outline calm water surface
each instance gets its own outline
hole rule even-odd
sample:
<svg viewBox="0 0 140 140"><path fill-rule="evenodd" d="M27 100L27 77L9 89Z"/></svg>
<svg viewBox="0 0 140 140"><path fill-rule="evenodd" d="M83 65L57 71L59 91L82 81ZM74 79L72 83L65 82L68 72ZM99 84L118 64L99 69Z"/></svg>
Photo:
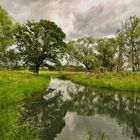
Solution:
<svg viewBox="0 0 140 140"><path fill-rule="evenodd" d="M137 94L131 93L122 93L124 92L119 93L110 91L98 90L93 89L78 85L66 80L61 80L52 78L50 82L49 87L42 95L38 95L34 96L30 99L25 102L21 109L22 120L30 121L34 122L36 126L42 130L40 136L42 140L86 140L87 133L90 131L95 137L104 133L108 136L110 140L140 140L140 98Z"/></svg>

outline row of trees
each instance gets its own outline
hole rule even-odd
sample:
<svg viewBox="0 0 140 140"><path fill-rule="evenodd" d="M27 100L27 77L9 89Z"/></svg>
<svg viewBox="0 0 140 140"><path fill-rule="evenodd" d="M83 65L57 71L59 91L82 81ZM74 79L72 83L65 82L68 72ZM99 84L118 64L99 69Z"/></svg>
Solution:
<svg viewBox="0 0 140 140"><path fill-rule="evenodd" d="M67 43L69 56L70 59L79 62L79 63L84 65L88 71L94 70L102 68L106 69L110 71L114 70L119 71L126 69L132 69L132 71L136 71L140 69L140 18L135 16L133 16L126 20L122 25L121 29L117 30L116 37L110 38L104 38L96 39L91 37L78 39L74 41L71 41Z"/></svg>
<svg viewBox="0 0 140 140"><path fill-rule="evenodd" d="M38 22L33 21L29 21L26 23L21 25L14 22L5 10L0 6L0 67L17 68L18 65L25 65L29 67L34 70L34 72L38 73L40 66L49 66L49 64L54 64L60 67L61 65L61 61L64 56L68 56L68 61L76 62L80 65L82 64L89 71L94 71L98 69L113 71L113 70L120 71L126 68L130 68L135 71L140 69L140 18L135 16L131 17L124 22L114 38L104 38L96 39L92 37L84 38L79 39L65 43L64 40L66 36L62 29L53 22L47 20L43 20L43 19ZM16 46L15 48L11 48L12 44Z"/></svg>

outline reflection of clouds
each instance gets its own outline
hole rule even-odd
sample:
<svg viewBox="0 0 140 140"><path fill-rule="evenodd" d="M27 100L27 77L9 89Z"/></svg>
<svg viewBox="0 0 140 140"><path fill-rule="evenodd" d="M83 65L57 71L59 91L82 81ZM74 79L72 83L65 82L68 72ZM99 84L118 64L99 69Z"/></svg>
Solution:
<svg viewBox="0 0 140 140"><path fill-rule="evenodd" d="M67 126L70 131L73 132L74 132L75 126L75 119L74 121L76 114L77 113L71 113L69 111L65 117L65 121L67 122Z"/></svg>
<svg viewBox="0 0 140 140"><path fill-rule="evenodd" d="M69 96L70 93L75 94L78 92L83 91L84 87L82 86L77 85L73 83L72 82L67 80L63 80L52 78L49 85L49 89L55 89L53 92L53 94L60 92L61 92L63 96L63 100L65 101L66 100L70 100L71 98L70 94Z"/></svg>
<svg viewBox="0 0 140 140"><path fill-rule="evenodd" d="M57 140L65 140L64 138L66 138L66 140L83 140L81 139L86 136L86 135L89 130L92 131L92 132L95 137L103 133L107 134L110 138L110 139L117 140L130 140L130 138L126 136L122 136L122 133L123 127L118 126L117 122L113 119L108 116L101 115L97 115L86 117L88 116L82 116L75 114L77 113L72 113L68 112L65 118L66 124L66 126L61 133L61 135L60 133L56 139Z"/></svg>
<svg viewBox="0 0 140 140"><path fill-rule="evenodd" d="M51 79L50 84L45 96L44 96L46 100L43 100L42 95L29 101L29 107L27 103L27 108L20 110L24 113L23 116L29 120L33 119L44 128L44 132L46 132L42 134L47 138L53 138L57 136L56 140L83 140L83 138L89 131L93 132L94 136L101 135L99 134L106 133L110 139L117 140L130 140L132 136L137 139L139 136L140 121L139 112L140 101L139 97L133 95L135 94L121 94L123 93L118 94L110 91L95 90L96 92L92 89L88 88L78 85L66 80L67 81L56 79Z"/></svg>
<svg viewBox="0 0 140 140"><path fill-rule="evenodd" d="M38 117L38 122L41 123L42 122L43 112L41 112L37 115Z"/></svg>
<svg viewBox="0 0 140 140"><path fill-rule="evenodd" d="M111 94L106 96L103 94L99 95L91 89L75 84L70 81L66 80L53 79L52 78L50 83L49 88L54 89L54 94L60 93L63 97L63 101L65 101L69 100L71 103L72 107L70 107L70 111L78 113L67 113L66 118L65 116L66 126L62 132L63 133L59 135L58 140L62 140L65 139L69 140L74 139L80 139L80 137L87 133L87 132L90 128L95 134L100 134L105 132L105 133L109 135L109 137L115 140L114 137L117 139L122 140L129 140L130 138L131 137L123 136L122 134L124 126L125 125L119 125L118 123L118 119L122 120L121 119L118 115L118 118L117 115L118 113L122 113L121 111L123 108L124 112L123 113L127 113L124 111L128 110L130 101L124 96L120 96L119 94L115 94L113 95ZM116 118L113 119L112 115L114 111L114 114ZM110 113L107 115L99 115L100 113L103 114ZM87 115L91 115L88 118ZM81 117L80 115L76 114L81 114Z"/></svg>

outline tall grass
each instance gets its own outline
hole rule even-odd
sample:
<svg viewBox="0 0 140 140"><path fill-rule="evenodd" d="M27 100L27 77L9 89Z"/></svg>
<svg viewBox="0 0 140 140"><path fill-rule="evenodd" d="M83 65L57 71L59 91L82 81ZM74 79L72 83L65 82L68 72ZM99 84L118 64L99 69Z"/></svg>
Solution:
<svg viewBox="0 0 140 140"><path fill-rule="evenodd" d="M125 90L140 91L140 73L123 72L121 73L104 73L98 74L92 73L94 74L81 73L75 72L77 73L61 72L62 73L54 72L47 73L45 72L41 72L39 76L31 74L32 73L5 71L0 71L0 140L38 140L38 132L39 132L38 128L32 127L35 126L31 123L27 122L25 122L21 124L18 122L20 115L18 110L22 102L21 101L26 98L30 96L31 94L35 94L42 90L43 88L47 87L49 81L49 77L52 75L58 76L58 75L64 79L69 79L73 81L74 82L88 86L100 88L105 88L119 90Z"/></svg>
<svg viewBox="0 0 140 140"><path fill-rule="evenodd" d="M22 100L27 97L40 91L44 88L48 86L47 85L49 81L49 76L43 75L38 76L28 73L14 72L4 71L0 71L0 140L35 140L37 136L37 129L33 127L30 126L33 125L26 122L22 124L19 124L18 120L20 116L18 109Z"/></svg>
<svg viewBox="0 0 140 140"><path fill-rule="evenodd" d="M77 73L70 74L66 73L62 73L60 77L64 79L68 79L73 81L73 82L87 86L99 88L104 88L118 90L134 91L139 92L140 90L140 73L124 72L121 72L117 73L85 73L81 73L75 74Z"/></svg>
<svg viewBox="0 0 140 140"><path fill-rule="evenodd" d="M108 136L104 133L101 134L95 137L92 131L90 130L88 130L86 135L84 139L85 140L109 140Z"/></svg>

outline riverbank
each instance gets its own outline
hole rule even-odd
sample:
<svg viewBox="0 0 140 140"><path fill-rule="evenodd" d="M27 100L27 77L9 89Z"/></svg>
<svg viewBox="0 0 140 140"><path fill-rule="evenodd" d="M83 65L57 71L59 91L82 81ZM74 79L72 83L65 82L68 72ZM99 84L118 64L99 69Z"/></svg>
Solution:
<svg viewBox="0 0 140 140"><path fill-rule="evenodd" d="M103 88L115 90L133 91L138 92L140 91L140 73L125 72L111 73L108 72L108 73L75 73L61 73L60 78L70 80L75 83L91 87L99 88Z"/></svg>
<svg viewBox="0 0 140 140"><path fill-rule="evenodd" d="M18 120L20 116L19 111L18 109L23 99L28 97L32 95L33 94L37 93L47 87L47 86L49 82L49 77L51 76L48 76L45 74L37 76L30 73L20 72L0 71L0 139L3 140L31 140L35 138L37 134L36 131L37 130L29 126L31 125L27 123L21 124L18 121Z"/></svg>
<svg viewBox="0 0 140 140"><path fill-rule="evenodd" d="M54 76L59 77L63 79L67 79L79 84L91 87L100 88L112 89L117 90L135 91L138 92L140 91L140 73L125 72L115 73L102 73L98 74L93 73L71 72L39 72L42 74L38 75L35 75L31 73L23 72L4 71L0 71L0 140L31 140L38 136L38 128L34 128L29 122L20 123L18 121L20 117L19 111L19 107L21 104L23 99L27 98L36 93L40 93L44 88L46 88L49 82L50 76Z"/></svg>

